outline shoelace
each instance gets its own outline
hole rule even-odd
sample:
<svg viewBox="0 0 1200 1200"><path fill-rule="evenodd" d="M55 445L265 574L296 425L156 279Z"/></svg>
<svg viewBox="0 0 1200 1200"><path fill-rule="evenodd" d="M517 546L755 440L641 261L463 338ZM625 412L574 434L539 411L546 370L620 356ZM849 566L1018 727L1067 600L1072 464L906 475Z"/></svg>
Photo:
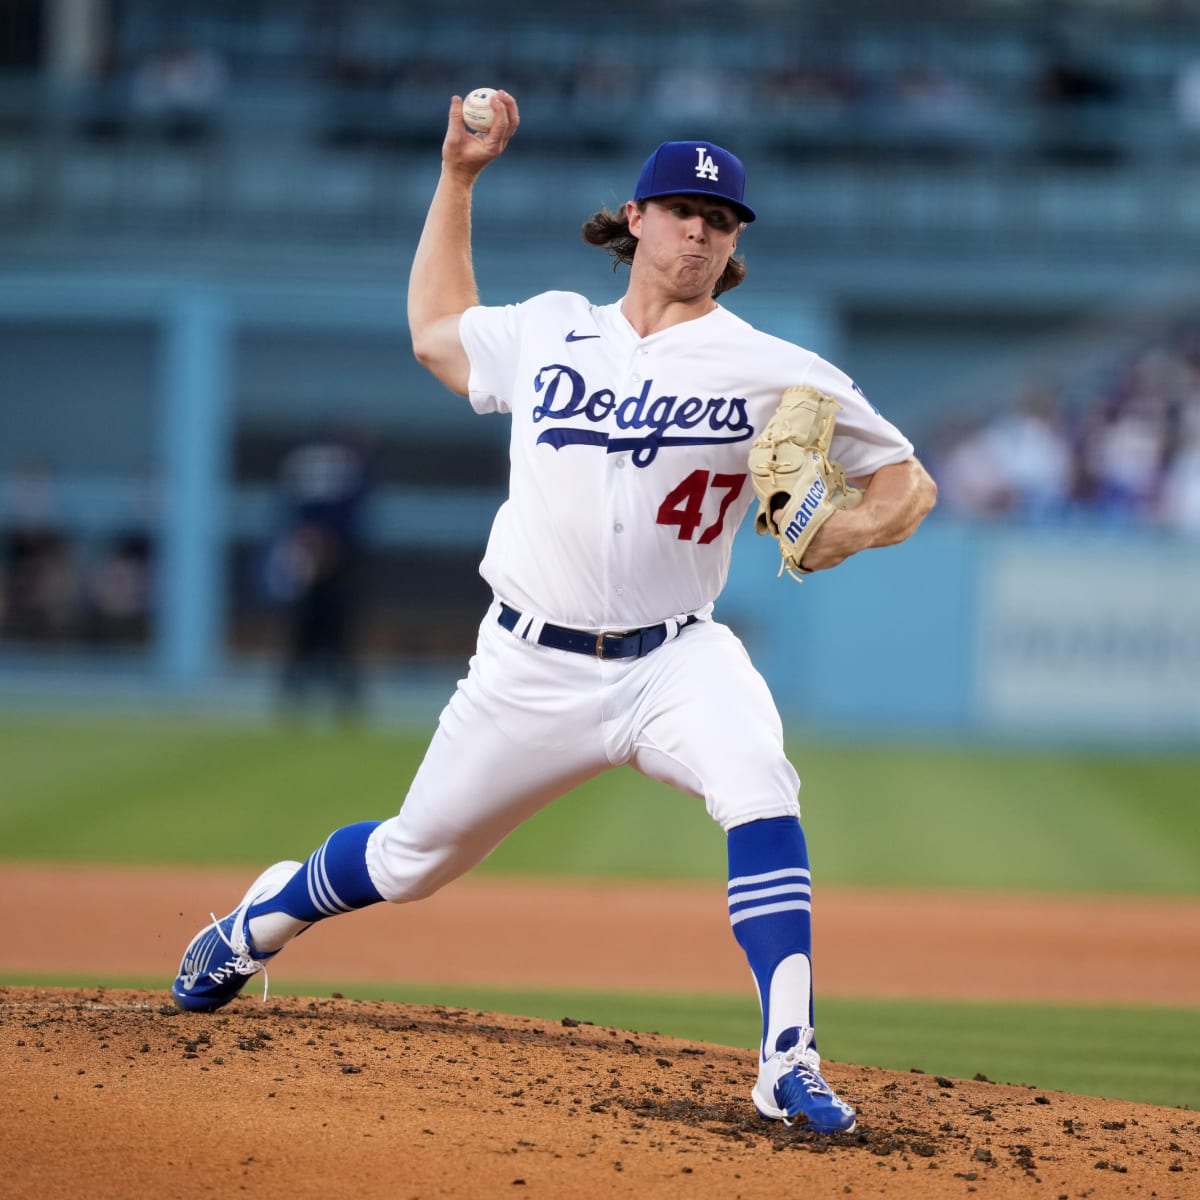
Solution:
<svg viewBox="0 0 1200 1200"><path fill-rule="evenodd" d="M269 988L269 978L265 963L255 959L249 953L248 947L244 942L240 949L225 935L214 913L210 913L217 935L234 956L232 961L224 964L216 970L210 973L210 977L218 982L223 982L225 977L231 973L250 976L260 972L264 975L263 1003L267 1001Z"/></svg>
<svg viewBox="0 0 1200 1200"><path fill-rule="evenodd" d="M806 1091L811 1095L831 1096L832 1093L820 1073L820 1058L816 1051L808 1047L798 1044L785 1051L783 1061L789 1069L795 1069Z"/></svg>

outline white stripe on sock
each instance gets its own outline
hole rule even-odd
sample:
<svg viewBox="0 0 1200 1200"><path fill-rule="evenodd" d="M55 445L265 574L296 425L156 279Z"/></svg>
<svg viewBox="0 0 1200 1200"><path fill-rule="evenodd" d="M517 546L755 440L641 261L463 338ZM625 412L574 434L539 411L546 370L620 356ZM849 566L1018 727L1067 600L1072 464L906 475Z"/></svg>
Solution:
<svg viewBox="0 0 1200 1200"><path fill-rule="evenodd" d="M787 868L761 874L731 878L728 885L729 892L739 887L759 884L787 878L796 878L811 881L811 874L808 869L800 868Z"/></svg>
<svg viewBox="0 0 1200 1200"><path fill-rule="evenodd" d="M811 902L807 900L794 900L762 905L734 913L730 916L731 925L735 925L744 920L786 911L811 911Z"/></svg>
<svg viewBox="0 0 1200 1200"><path fill-rule="evenodd" d="M801 883L791 883L769 888L765 888L741 892L736 895L729 895L728 902L730 906L748 901L776 895L797 895L811 898L811 887Z"/></svg>
<svg viewBox="0 0 1200 1200"><path fill-rule="evenodd" d="M319 863L323 858L325 847L323 847L312 856L307 865L307 883L310 899L315 907L326 917L337 915L343 910L334 906L326 894L325 887L322 879L323 871Z"/></svg>
<svg viewBox="0 0 1200 1200"><path fill-rule="evenodd" d="M328 899L328 903L332 906L333 914L351 912L351 907L343 902L332 887L325 866L325 854L328 843L320 849L318 867L320 882Z"/></svg>
<svg viewBox="0 0 1200 1200"><path fill-rule="evenodd" d="M306 874L306 886L311 904L323 915L329 915L325 906L324 897L318 893L315 877L315 865L316 852L307 862L305 868Z"/></svg>

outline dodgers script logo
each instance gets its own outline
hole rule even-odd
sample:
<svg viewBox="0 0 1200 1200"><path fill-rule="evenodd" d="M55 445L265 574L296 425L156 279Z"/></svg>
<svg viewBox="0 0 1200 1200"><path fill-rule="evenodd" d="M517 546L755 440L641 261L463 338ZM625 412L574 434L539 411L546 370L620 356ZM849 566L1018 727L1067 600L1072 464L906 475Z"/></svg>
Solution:
<svg viewBox="0 0 1200 1200"><path fill-rule="evenodd" d="M532 411L533 422L580 420L596 426L612 417L619 430L643 431L626 437L612 436L604 430L562 425L539 433L537 444L545 443L556 449L573 444L605 447L607 454L633 450L632 461L638 468L650 465L663 447L736 443L750 438L754 430L747 417L745 398L679 396L671 394L655 395L653 380L645 380L639 393L621 398L611 388L590 389L581 373L564 364L550 364L537 371L533 388L543 399ZM672 431L697 431L685 434Z"/></svg>

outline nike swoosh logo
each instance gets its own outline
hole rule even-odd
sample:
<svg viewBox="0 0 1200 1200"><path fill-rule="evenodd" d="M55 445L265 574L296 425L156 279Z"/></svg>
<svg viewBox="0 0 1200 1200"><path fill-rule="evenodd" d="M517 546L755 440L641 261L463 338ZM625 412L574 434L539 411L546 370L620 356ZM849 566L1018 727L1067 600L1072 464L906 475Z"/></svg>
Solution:
<svg viewBox="0 0 1200 1200"><path fill-rule="evenodd" d="M585 340L598 338L602 335L581 335L572 330L565 337L566 342L570 343Z"/></svg>

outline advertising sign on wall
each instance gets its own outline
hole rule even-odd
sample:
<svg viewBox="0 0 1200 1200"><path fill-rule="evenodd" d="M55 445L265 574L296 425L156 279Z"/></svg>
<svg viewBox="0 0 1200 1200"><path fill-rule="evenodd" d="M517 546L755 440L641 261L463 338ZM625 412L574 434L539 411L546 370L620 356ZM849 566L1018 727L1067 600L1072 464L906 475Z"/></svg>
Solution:
<svg viewBox="0 0 1200 1200"><path fill-rule="evenodd" d="M976 690L977 711L984 724L1040 731L1153 734L1171 736L1200 734L1200 555L1192 548L1163 544L1119 552L1114 543L1056 541L1051 544L1021 540L999 545L985 559L980 576Z"/></svg>

